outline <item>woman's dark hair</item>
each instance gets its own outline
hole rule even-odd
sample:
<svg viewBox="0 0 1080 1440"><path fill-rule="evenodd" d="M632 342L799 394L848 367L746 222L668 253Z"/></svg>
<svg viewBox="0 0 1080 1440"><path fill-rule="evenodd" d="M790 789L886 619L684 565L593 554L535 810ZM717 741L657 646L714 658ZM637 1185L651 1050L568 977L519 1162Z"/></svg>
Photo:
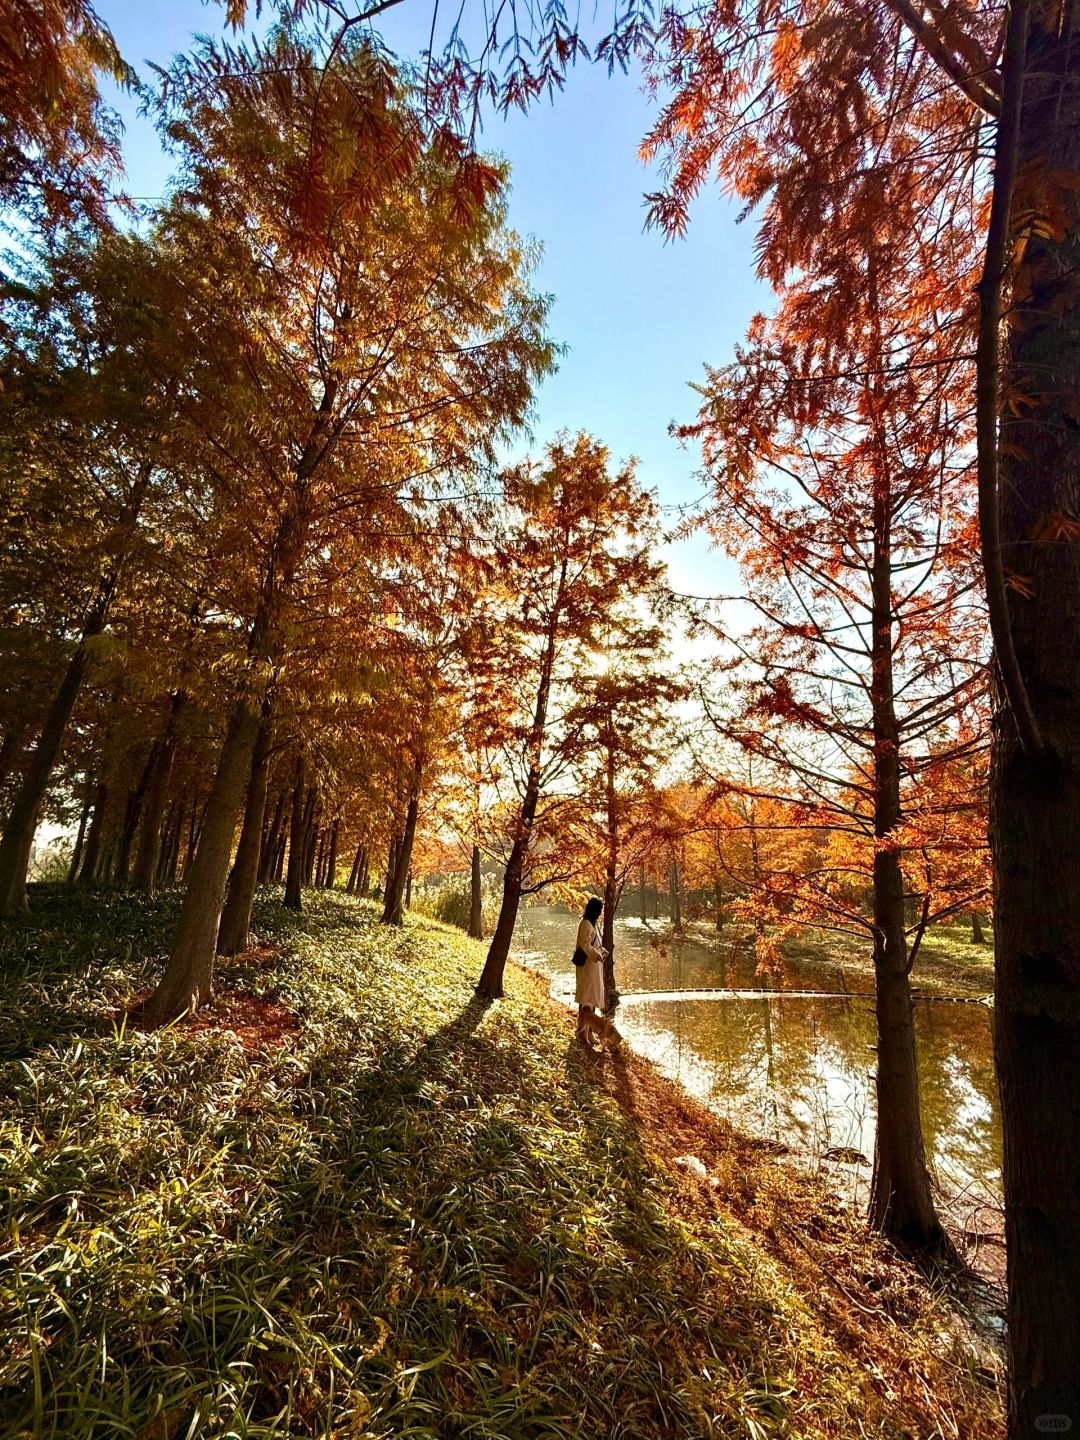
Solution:
<svg viewBox="0 0 1080 1440"><path fill-rule="evenodd" d="M597 897L592 897L587 903L584 910L584 915L590 922L595 924L603 909L603 901Z"/></svg>

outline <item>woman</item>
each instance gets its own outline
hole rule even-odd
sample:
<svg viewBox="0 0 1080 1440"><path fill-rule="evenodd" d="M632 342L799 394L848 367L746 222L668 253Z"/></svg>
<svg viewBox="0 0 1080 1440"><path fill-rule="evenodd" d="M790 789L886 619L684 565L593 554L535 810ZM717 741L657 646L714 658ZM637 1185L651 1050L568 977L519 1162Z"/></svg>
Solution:
<svg viewBox="0 0 1080 1440"><path fill-rule="evenodd" d="M595 926L603 910L603 901L595 897L587 902L577 933L576 947L585 953L586 959L576 970L576 1002L578 1006L577 1040L589 1049L597 1049L590 1037L594 1033L617 1049L621 1042L621 1037L613 1025L602 1014L605 1002L605 988L603 964L606 954Z"/></svg>

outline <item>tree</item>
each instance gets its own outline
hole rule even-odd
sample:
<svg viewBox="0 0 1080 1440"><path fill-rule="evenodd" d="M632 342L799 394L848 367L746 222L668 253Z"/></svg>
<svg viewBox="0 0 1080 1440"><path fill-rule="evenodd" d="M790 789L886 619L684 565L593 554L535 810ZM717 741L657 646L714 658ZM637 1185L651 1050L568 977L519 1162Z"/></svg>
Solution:
<svg viewBox="0 0 1080 1440"><path fill-rule="evenodd" d="M191 337L184 424L205 458L207 499L215 519L214 542L233 559L219 579L217 605L238 617L246 641L236 656L234 697L172 954L147 1013L163 1019L198 1005L208 996L225 882L267 687L288 656L290 632L307 590L321 579L321 551L348 513L370 533L402 523L402 500L442 473L468 474L474 461L526 413L532 377L550 362L541 331L544 307L523 285L524 254L503 227L502 172L469 153L445 131L428 140L391 70L367 48L345 43L324 71L304 43L280 31L267 53L205 48L192 63L178 62L166 85L163 118L182 159L182 178L159 222L185 286L177 298L177 328Z"/></svg>
<svg viewBox="0 0 1080 1440"><path fill-rule="evenodd" d="M774 321L758 321L736 368L711 376L700 426L716 496L709 521L713 535L740 559L759 624L746 636L724 635L738 649L745 703L729 731L756 754L817 825L849 834L861 856L845 847L816 869L802 911L823 899L873 939L877 1014L877 1128L870 1218L878 1228L904 1242L934 1249L944 1242L932 1197L922 1138L910 972L918 944L907 945L904 873L905 805L919 793L931 745L938 763L970 755L973 740L957 717L971 711L983 684L983 615L972 599L970 482L958 398L964 380L948 350L941 352L937 329L894 320L909 282L910 254L896 244L883 255L876 233L851 227L843 262L861 281L845 291L850 354L859 367L838 375L832 357L836 295L814 268L789 283ZM872 882L873 912L864 918L831 883L860 869Z"/></svg>
<svg viewBox="0 0 1080 1440"><path fill-rule="evenodd" d="M2 414L2 450L7 597L22 622L49 629L60 650L47 697L43 697L32 749L25 727L20 738L29 751L13 794L0 843L0 916L16 915L23 907L27 863L35 829L94 650L103 636L139 540L144 515L169 459L170 384L158 380L163 361L172 351L153 288L153 265L146 246L104 233L95 246L69 245L28 263L24 284L8 297Z"/></svg>
<svg viewBox="0 0 1080 1440"><path fill-rule="evenodd" d="M557 843L558 813L568 798L555 790L581 752L581 738L572 725L561 723L572 706L571 687L587 672L590 654L596 650L619 609L643 598L655 583L659 569L649 553L654 505L636 482L632 465L610 475L607 450L586 434L559 438L547 447L543 463L527 462L507 473L504 483L510 518L497 550L507 600L496 637L497 664L503 669L497 691L515 695L517 715L506 750L507 770L519 797L508 811L503 892L498 919L477 989L487 1000L502 996L505 969L521 896L552 884L559 873L544 850Z"/></svg>
<svg viewBox="0 0 1080 1440"><path fill-rule="evenodd" d="M1075 1355L1080 1352L1080 1257L1071 1241L1080 1220L1078 1188L1069 1178L1080 1154L1080 1110L1062 1112L1061 1097L1080 1092L1080 973L1072 958L1080 948L1080 861L1064 837L1074 833L1080 806L1080 684L1077 672L1080 576L1074 507L1080 446L1074 412L1077 377L1076 238L1080 224L1080 87L1072 47L1079 16L1076 2L943 7L892 1L857 7L828 24L808 5L781 16L774 6L759 7L755 26L739 28L732 4L717 4L694 32L671 11L665 40L675 95L651 141L679 158L670 193L657 198L657 217L677 226L685 221L687 202L714 167L753 201L766 201L761 250L769 273L779 280L809 244L839 250L838 217L846 216L866 177L854 145L871 124L891 132L879 160L924 197L920 234L927 294L939 289L938 319L964 354L975 318L971 302L945 292L970 266L988 223L979 299L977 371L980 539L998 679L990 805L996 912L996 1038L1005 1140L1004 1176L1009 1259L1010 1434L1032 1434L1040 1417L1080 1411ZM992 203L985 207L982 160L988 131L995 143ZM903 73L903 92L885 107L882 78ZM960 227L937 222L970 214L971 243L959 243ZM1003 289L1011 306L1004 347L999 337Z"/></svg>
<svg viewBox="0 0 1080 1440"><path fill-rule="evenodd" d="M614 921L628 883L651 849L655 835L651 797L659 770L674 748L673 708L686 696L685 686L667 671L662 629L650 613L642 611L640 601L617 608L605 629L592 673L578 679L576 701L564 723L584 739L578 770L581 790L596 843L598 867L604 878L603 946L606 951L605 981L608 1006L616 1002ZM659 566L654 581L660 584Z"/></svg>
<svg viewBox="0 0 1080 1440"><path fill-rule="evenodd" d="M98 76L104 73L121 85L131 84L134 76L121 57L111 33L86 0L48 0L40 5L4 0L0 7L0 206L27 209L40 208L49 219L72 218L73 212L89 210L96 222L104 218L105 183L120 169L117 123L102 104L97 86Z"/></svg>

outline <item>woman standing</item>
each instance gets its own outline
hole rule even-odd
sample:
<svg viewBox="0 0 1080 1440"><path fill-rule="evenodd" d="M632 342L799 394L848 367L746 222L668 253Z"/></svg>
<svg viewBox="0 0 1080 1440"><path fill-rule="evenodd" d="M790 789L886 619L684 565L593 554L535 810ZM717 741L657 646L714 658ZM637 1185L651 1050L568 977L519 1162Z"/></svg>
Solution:
<svg viewBox="0 0 1080 1440"><path fill-rule="evenodd" d="M577 1040L590 1049L597 1049L590 1038L593 1033L605 1040L615 1049L621 1044L621 1037L613 1025L601 1014L606 1000L603 965L605 954L596 926L603 909L603 902L595 897L588 901L578 927L576 942L577 950L584 953L584 962L578 965L576 973L576 1002L578 1006Z"/></svg>

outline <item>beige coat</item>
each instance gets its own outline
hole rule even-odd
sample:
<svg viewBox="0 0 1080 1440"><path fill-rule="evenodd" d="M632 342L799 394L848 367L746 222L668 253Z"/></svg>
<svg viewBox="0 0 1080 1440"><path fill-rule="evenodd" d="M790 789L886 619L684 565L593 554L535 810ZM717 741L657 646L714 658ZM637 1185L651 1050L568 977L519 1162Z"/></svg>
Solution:
<svg viewBox="0 0 1080 1440"><path fill-rule="evenodd" d="M584 915L579 924L576 941L576 946L584 950L587 956L586 963L576 969L576 1003L580 1006L587 1006L599 1011L603 1010L605 1003L605 990L603 970L604 952L595 926Z"/></svg>

